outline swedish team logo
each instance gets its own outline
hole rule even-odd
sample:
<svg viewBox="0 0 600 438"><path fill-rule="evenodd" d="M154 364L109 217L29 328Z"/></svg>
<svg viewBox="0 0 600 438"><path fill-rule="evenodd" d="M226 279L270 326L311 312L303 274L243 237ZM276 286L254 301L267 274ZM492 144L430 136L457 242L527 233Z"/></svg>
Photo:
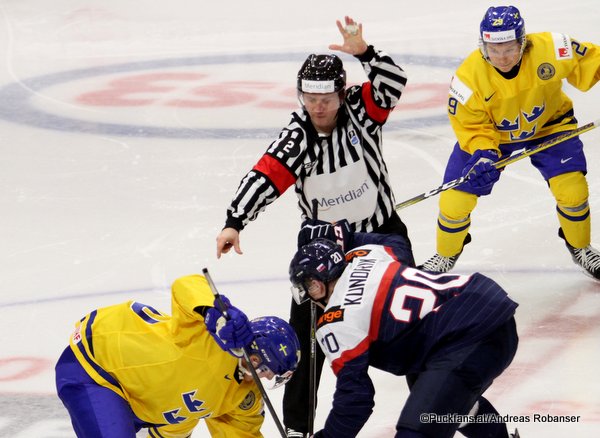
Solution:
<svg viewBox="0 0 600 438"><path fill-rule="evenodd" d="M256 396L253 391L250 391L239 406L241 410L247 410L251 409L254 405L256 400Z"/></svg>
<svg viewBox="0 0 600 438"><path fill-rule="evenodd" d="M554 66L548 63L543 63L538 67L537 71L538 77L543 80L548 80L555 76L555 70Z"/></svg>

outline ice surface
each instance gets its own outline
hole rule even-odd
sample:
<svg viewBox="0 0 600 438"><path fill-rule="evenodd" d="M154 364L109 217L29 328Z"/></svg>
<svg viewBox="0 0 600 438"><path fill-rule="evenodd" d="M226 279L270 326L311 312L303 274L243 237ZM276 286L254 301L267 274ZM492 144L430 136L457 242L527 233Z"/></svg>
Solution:
<svg viewBox="0 0 600 438"><path fill-rule="evenodd" d="M293 192L287 193L241 233L244 255L215 258L215 237L223 225L226 208L240 180L287 121L295 105L295 72L308 53L327 51L328 44L340 41L334 21L348 14L363 23L366 40L393 55L409 74L409 85L398 109L392 114L385 133L385 155L399 202L438 186L454 139L445 115L446 90L456 64L476 46L478 23L488 5L465 0L404 2L381 0L367 6L364 1L328 2L309 0L294 4L270 0L255 2L127 2L112 0L0 1L0 334L0 437L73 438L67 414L54 394L53 367L76 320L94 308L134 298L169 312L169 286L175 278L209 267L218 286L252 317L267 313L287 317L290 299L286 273L300 219ZM524 160L506 170L492 197L482 199L473 217L473 241L465 250L457 266L457 272L482 271L497 280L520 304L517 314L521 343L515 361L487 393L503 415L580 415L579 423L515 423L523 437L597 437L600 425L600 378L595 370L600 358L600 285L579 272L556 233L558 227L552 197L535 170ZM552 30L600 44L598 0L531 0L514 2L522 10L529 32ZM390 437L407 392L404 379L372 371L377 391L375 411L360 437ZM437 200L428 200L401 211L420 262L434 253ZM583 134L588 160L592 213L600 210L600 131ZM597 88L584 94L567 86L581 124L599 118ZM324 370L316 423L321 426L326 417L335 383L331 371ZM365 79L357 62L343 55L351 82ZM264 427L265 437L278 436L269 414ZM280 413L282 391L272 391L272 401ZM208 434L202 427L195 435Z"/></svg>

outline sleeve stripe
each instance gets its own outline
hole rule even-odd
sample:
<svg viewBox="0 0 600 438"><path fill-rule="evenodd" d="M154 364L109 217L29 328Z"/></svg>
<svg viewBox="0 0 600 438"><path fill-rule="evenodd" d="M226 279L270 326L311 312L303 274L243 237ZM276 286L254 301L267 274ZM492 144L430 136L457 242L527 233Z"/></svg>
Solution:
<svg viewBox="0 0 600 438"><path fill-rule="evenodd" d="M336 376L346 363L365 353L369 348L371 343L377 340L383 310L388 292L390 288L395 275L401 265L398 263L391 263L384 273L383 277L378 289L371 315L371 322L368 336L364 339L354 348L343 352L340 357L334 360L331 366Z"/></svg>
<svg viewBox="0 0 600 438"><path fill-rule="evenodd" d="M157 427L153 427L148 429L148 433L150 438L165 438L159 431Z"/></svg>
<svg viewBox="0 0 600 438"><path fill-rule="evenodd" d="M390 109L385 109L378 106L373 99L371 93L372 93L371 89L372 87L370 82L364 82L362 89L362 98L364 102L367 115L372 119L381 124L382 124L386 121L388 116L391 111Z"/></svg>
<svg viewBox="0 0 600 438"><path fill-rule="evenodd" d="M378 337L382 315L386 299L394 278L401 266L399 263L390 263L383 276L378 289L371 314L371 320L369 333L369 337L372 342L376 341ZM392 257L396 258L393 254Z"/></svg>
<svg viewBox="0 0 600 438"><path fill-rule="evenodd" d="M282 164L276 159L270 155L265 154L252 169L263 174L270 179L277 189L280 195L284 193L288 187L290 187L296 180L295 176Z"/></svg>
<svg viewBox="0 0 600 438"><path fill-rule="evenodd" d="M370 345L370 341L369 337L365 337L356 347L351 350L344 351L341 356L333 361L331 365L333 371L336 376L346 363L363 354L368 350Z"/></svg>
<svg viewBox="0 0 600 438"><path fill-rule="evenodd" d="M91 328L97 313L95 309L89 316L86 322L85 334L85 338L76 344L71 341L71 347L73 350L76 357L89 375L96 381L114 391L121 396L124 397L124 393L118 381L98 364L93 357L92 344L92 332ZM90 353L87 352L89 348Z"/></svg>

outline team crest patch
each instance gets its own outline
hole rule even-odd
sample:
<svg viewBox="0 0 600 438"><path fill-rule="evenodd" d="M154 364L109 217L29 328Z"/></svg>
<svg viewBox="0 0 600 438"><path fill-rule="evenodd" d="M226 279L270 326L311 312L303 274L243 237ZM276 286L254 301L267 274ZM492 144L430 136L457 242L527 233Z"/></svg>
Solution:
<svg viewBox="0 0 600 438"><path fill-rule="evenodd" d="M543 63L538 67L537 71L538 77L543 80L548 80L555 76L555 69L553 65L548 63Z"/></svg>
<svg viewBox="0 0 600 438"><path fill-rule="evenodd" d="M339 322L344 320L344 310L339 306L334 306L327 310L319 319L317 323L317 327L319 328L325 325L330 323Z"/></svg>
<svg viewBox="0 0 600 438"><path fill-rule="evenodd" d="M251 409L254 405L256 401L256 396L254 392L250 391L242 402L239 406L241 410L247 410Z"/></svg>
<svg viewBox="0 0 600 438"><path fill-rule="evenodd" d="M368 255L371 251L372 250L360 249L358 250L351 251L345 254L346 261L350 262L352 260L357 257L363 257Z"/></svg>

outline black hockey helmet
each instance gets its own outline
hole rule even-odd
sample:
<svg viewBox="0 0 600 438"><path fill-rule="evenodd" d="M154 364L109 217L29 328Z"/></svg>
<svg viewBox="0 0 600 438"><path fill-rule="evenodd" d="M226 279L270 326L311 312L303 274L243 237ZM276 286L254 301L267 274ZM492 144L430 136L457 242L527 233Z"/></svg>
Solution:
<svg viewBox="0 0 600 438"><path fill-rule="evenodd" d="M308 244L301 247L294 256L290 264L289 271L289 275L292 286L292 295L297 304L301 304L310 299L306 283L311 279L315 279L325 283L332 281L340 277L347 265L346 259L341 247L333 241L322 238L318 238Z"/></svg>
<svg viewBox="0 0 600 438"><path fill-rule="evenodd" d="M346 73L343 67L343 63L339 57L333 54L322 55L310 54L300 69L297 76L297 92L318 93L324 94L341 91L346 87Z"/></svg>

